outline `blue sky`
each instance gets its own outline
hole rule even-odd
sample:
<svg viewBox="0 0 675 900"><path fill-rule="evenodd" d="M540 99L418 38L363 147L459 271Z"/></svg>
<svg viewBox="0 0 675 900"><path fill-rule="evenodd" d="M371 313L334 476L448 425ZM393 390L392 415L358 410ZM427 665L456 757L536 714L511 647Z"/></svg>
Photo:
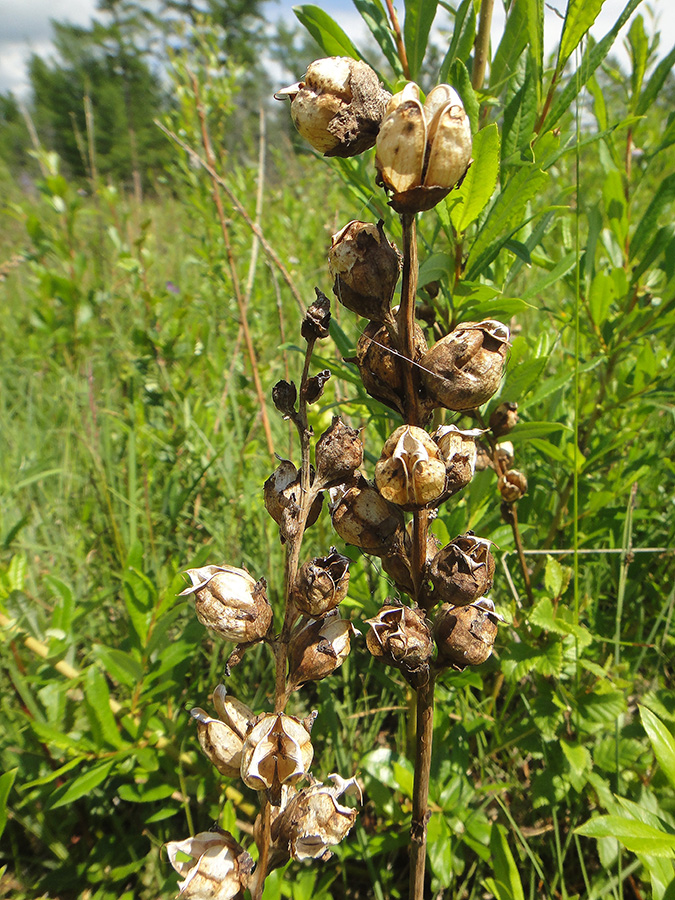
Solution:
<svg viewBox="0 0 675 900"><path fill-rule="evenodd" d="M50 38L51 34L50 19L86 25L95 11L96 0L0 0L0 93L11 89L21 96L26 90L25 63L32 52L48 56L51 47ZM671 0L651 0L643 3L641 9L648 26L652 20L651 11L655 16L662 33L661 48L664 53L675 43L675 15ZM357 43L366 28L350 0L312 0L315 4L325 9L335 18ZM545 40L547 52L554 49L562 20L555 10L565 11L565 0L549 0L546 5ZM624 0L606 0L594 29L596 36L604 34L612 25L624 4ZM270 20L285 16L292 19L293 0L269 0L268 6ZM503 26L503 4L497 0L492 34L497 38ZM395 0L395 5L403 20L403 0Z"/></svg>

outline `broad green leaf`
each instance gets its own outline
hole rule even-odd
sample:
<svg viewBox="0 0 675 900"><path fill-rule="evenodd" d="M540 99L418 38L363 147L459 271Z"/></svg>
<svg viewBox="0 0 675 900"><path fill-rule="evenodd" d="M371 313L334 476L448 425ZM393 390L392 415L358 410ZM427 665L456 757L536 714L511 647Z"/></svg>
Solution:
<svg viewBox="0 0 675 900"><path fill-rule="evenodd" d="M460 59L455 60L451 69L450 78L451 84L455 87L461 98L470 122L472 133L475 134L478 132L480 106L472 85L470 76L465 64Z"/></svg>
<svg viewBox="0 0 675 900"><path fill-rule="evenodd" d="M585 772L592 768L592 762L590 754L587 748L580 744L572 744L565 740L561 740L560 745L564 755L572 771L575 775L580 776Z"/></svg>
<svg viewBox="0 0 675 900"><path fill-rule="evenodd" d="M116 721L110 706L110 696L106 680L98 668L94 665L87 668L83 685L87 710L92 729L97 738L118 749L124 746L124 742L119 733Z"/></svg>
<svg viewBox="0 0 675 900"><path fill-rule="evenodd" d="M494 823L492 827L490 837L490 859L492 866L494 878L490 879L491 885L490 889L498 900L524 900L524 895L522 885L515 860L508 844L506 829L501 825Z"/></svg>
<svg viewBox="0 0 675 900"><path fill-rule="evenodd" d="M7 578L10 591L23 591L26 583L27 570L28 569L26 555L17 553L11 558L7 571Z"/></svg>
<svg viewBox="0 0 675 900"><path fill-rule="evenodd" d="M139 683L143 676L143 667L138 659L130 654L118 649L97 645L94 649L94 656L100 660L107 673L118 682L128 687L133 687Z"/></svg>
<svg viewBox="0 0 675 900"><path fill-rule="evenodd" d="M432 813L428 826L428 833L427 837L429 861L433 874L439 881L442 887L447 888L452 883L453 875L453 836L448 826L446 817L441 813Z"/></svg>
<svg viewBox="0 0 675 900"><path fill-rule="evenodd" d="M473 0L463 0L456 11L454 19L453 36L448 50L440 68L439 83L447 83L452 65L457 58L466 63L472 50L475 38L476 28L476 9Z"/></svg>
<svg viewBox="0 0 675 900"><path fill-rule="evenodd" d="M18 769L16 768L3 773L0 777L0 837L1 837L7 822L8 817L7 806L8 797L13 785Z"/></svg>
<svg viewBox="0 0 675 900"><path fill-rule="evenodd" d="M556 71L561 73L567 61L595 21L603 5L605 0L568 0L566 14L560 41Z"/></svg>
<svg viewBox="0 0 675 900"><path fill-rule="evenodd" d="M154 802L166 799L171 796L176 789L176 785L166 784L154 784L150 785L143 783L127 783L119 786L117 793L122 800L135 803Z"/></svg>
<svg viewBox="0 0 675 900"><path fill-rule="evenodd" d="M52 795L53 800L48 807L53 810L72 803L91 792L106 779L115 764L115 760L111 760L102 764L96 765L86 771L81 775L73 779L63 786L57 789Z"/></svg>
<svg viewBox="0 0 675 900"><path fill-rule="evenodd" d="M662 857L675 858L675 835L671 835L640 822L614 815L606 815L592 819L576 829L574 833L589 837L600 838L607 837L616 838L628 849L636 853L642 853Z"/></svg>
<svg viewBox="0 0 675 900"><path fill-rule="evenodd" d="M405 16L403 33L411 81L416 80L421 68L427 47L429 35L437 10L438 0L405 0Z"/></svg>
<svg viewBox="0 0 675 900"><path fill-rule="evenodd" d="M516 443L521 442L527 442L534 438L556 433L561 431L570 432L569 426L559 422L551 422L535 421L533 422L521 422L509 433L508 438ZM546 358L542 359L545 365ZM540 359L535 361L539 363Z"/></svg>
<svg viewBox="0 0 675 900"><path fill-rule="evenodd" d="M564 571L562 565L553 557L547 554L544 576L545 587L548 593L555 598L559 597L562 592Z"/></svg>
<svg viewBox="0 0 675 900"><path fill-rule="evenodd" d="M458 201L450 213L452 222L457 232L462 233L483 211L493 193L499 174L499 135L496 123L492 123L475 135L473 139L473 151L474 161L470 167L461 186L456 193Z"/></svg>
<svg viewBox="0 0 675 900"><path fill-rule="evenodd" d="M454 269L455 261L451 255L444 253L434 253L427 257L421 264L419 269L418 284L423 287L431 282L439 281L447 277Z"/></svg>
<svg viewBox="0 0 675 900"><path fill-rule="evenodd" d="M297 6L292 8L298 19L322 48L328 56L345 56L357 59L362 59L361 55L343 30L331 17L327 12L319 7L311 4Z"/></svg>
<svg viewBox="0 0 675 900"><path fill-rule="evenodd" d="M672 219L672 205L675 198L675 174L670 174L661 183L655 191L652 199L641 219L630 242L630 258L634 260L654 235L657 229L661 215L665 213Z"/></svg>
<svg viewBox="0 0 675 900"><path fill-rule="evenodd" d="M52 627L63 630L66 634L70 634L73 620L75 613L75 599L71 588L64 582L52 575L47 575L44 580L59 598L59 603L55 606L52 618Z"/></svg>
<svg viewBox="0 0 675 900"><path fill-rule="evenodd" d="M504 117L502 135L501 157L503 161L527 147L532 137L535 125L537 109L537 96L534 79L528 57L523 83L507 103L504 109Z"/></svg>
<svg viewBox="0 0 675 900"><path fill-rule="evenodd" d="M397 79L402 79L404 75L403 68L398 54L395 40L385 11L381 0L353 0L354 5L362 17L390 65Z"/></svg>
<svg viewBox="0 0 675 900"><path fill-rule="evenodd" d="M639 706L643 726L649 738L657 760L663 772L673 787L675 787L675 739L660 719L645 706Z"/></svg>
<svg viewBox="0 0 675 900"><path fill-rule="evenodd" d="M635 114L642 117L650 108L653 102L659 94L675 63L675 46L660 62L659 62L644 89L635 108Z"/></svg>

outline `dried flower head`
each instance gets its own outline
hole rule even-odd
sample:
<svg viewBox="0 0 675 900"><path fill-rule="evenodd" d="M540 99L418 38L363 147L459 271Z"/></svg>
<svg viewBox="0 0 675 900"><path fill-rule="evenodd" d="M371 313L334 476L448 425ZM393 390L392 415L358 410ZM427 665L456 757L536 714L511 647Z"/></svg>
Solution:
<svg viewBox="0 0 675 900"><path fill-rule="evenodd" d="M301 493L302 472L296 468L290 460L281 460L277 468L264 484L264 503L269 514L280 527L282 542L288 539L297 531L297 526ZM323 494L319 493L311 506L305 527L309 527L315 523L320 513L323 501Z"/></svg>
<svg viewBox="0 0 675 900"><path fill-rule="evenodd" d="M183 841L173 841L166 844L167 853L170 863L183 879L179 884L180 896L190 900L233 900L243 889L253 868L253 862L251 858L228 832L217 830L198 834Z"/></svg>
<svg viewBox="0 0 675 900"><path fill-rule="evenodd" d="M333 418L331 426L320 436L315 448L316 478L321 485L327 487L340 483L353 476L354 472L360 467L363 461L363 446L359 432L345 423L337 416Z"/></svg>
<svg viewBox="0 0 675 900"><path fill-rule="evenodd" d="M253 711L244 704L232 697L228 696L225 687L221 684L214 690L214 703L220 719L211 718L202 708L193 708L190 713L197 723L199 741L205 754L221 774L231 777L237 777L240 773L242 746L250 723L255 717Z"/></svg>
<svg viewBox="0 0 675 900"><path fill-rule="evenodd" d="M498 481L498 488L503 499L507 502L512 503L522 498L527 491L528 485L527 478L523 472L515 469L510 469L501 475Z"/></svg>
<svg viewBox="0 0 675 900"><path fill-rule="evenodd" d="M373 656L400 669L406 677L414 675L425 669L435 650L430 629L423 611L419 609L389 602L383 606L377 616L366 621L371 626L366 636L367 648Z"/></svg>
<svg viewBox="0 0 675 900"><path fill-rule="evenodd" d="M461 430L453 425L443 425L438 428L432 436L439 448L445 460L446 472L446 488L442 498L444 500L451 496L469 484L474 475L476 466L477 448L476 439L485 432L480 429Z"/></svg>
<svg viewBox="0 0 675 900"><path fill-rule="evenodd" d="M272 610L267 600L265 580L256 581L246 570L226 565L218 566L212 565L186 571L192 583L179 596L194 594L197 617L202 624L228 640L238 643L249 643L259 641L266 635L272 620Z"/></svg>
<svg viewBox="0 0 675 900"><path fill-rule="evenodd" d="M330 490L332 524L336 531L345 542L359 547L374 555L384 555L397 540L401 540L404 528L403 514L397 506L388 502L365 478L360 476L354 481Z"/></svg>
<svg viewBox="0 0 675 900"><path fill-rule="evenodd" d="M514 402L502 402L493 411L490 416L489 425L494 437L499 437L511 431L518 422L518 404Z"/></svg>
<svg viewBox="0 0 675 900"><path fill-rule="evenodd" d="M339 611L335 609L319 619L303 617L292 634L289 646L289 659L290 687L294 689L307 681L318 681L333 673L344 662L350 651L350 639L355 630L348 620L341 618Z"/></svg>

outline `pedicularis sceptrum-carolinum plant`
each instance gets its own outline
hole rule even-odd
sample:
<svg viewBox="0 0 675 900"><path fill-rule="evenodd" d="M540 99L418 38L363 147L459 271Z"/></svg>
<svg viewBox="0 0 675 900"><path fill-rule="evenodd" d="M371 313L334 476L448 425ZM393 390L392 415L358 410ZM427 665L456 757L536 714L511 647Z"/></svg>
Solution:
<svg viewBox="0 0 675 900"><path fill-rule="evenodd" d="M479 451L497 471L506 521L514 521L513 505L527 490L525 475L510 468L512 457L508 444L496 442L517 423L516 403L504 403L492 413L488 427L463 429L444 421L447 413L473 414L498 391L509 350L510 328L495 319L462 323L428 347L426 334L415 318L418 276L416 215L432 208L460 184L473 160L470 122L458 93L445 83L432 88L423 102L418 86L411 82L392 97L367 64L339 56L311 62L303 80L277 93L277 99L290 98L292 118L301 135L326 156L352 157L376 145L376 184L384 188L402 223L402 253L386 237L382 223L351 221L333 236L328 258L333 294L346 308L367 320L354 360L367 393L401 415L404 423L387 438L372 472L366 472L361 434L337 417L316 442L308 422L307 407L320 399L330 371L309 375L315 345L329 336L330 300L318 289L300 327L306 346L300 382L279 381L272 390L276 409L296 426L302 451L299 462L283 459L264 485L264 503L286 548L284 625L276 632L264 580L226 563L188 570L191 585L182 593L194 596L199 622L237 646L228 664L235 665L249 646L264 641L275 656L274 710L251 710L219 684L213 692L214 717L200 707L192 710L203 751L223 776L240 778L258 794L260 810L253 832L258 862L227 832L208 832L168 845L169 860L184 878L180 889L186 897L232 898L249 889L254 900L261 897L267 873L291 860L326 859L354 825L358 808L342 804L343 794L361 794L357 778L333 774L328 785L313 779L311 729L320 710L301 720L292 714L293 694L307 684L330 676L348 656L354 628L339 612L349 586L349 560L332 546L324 556L302 561L303 534L319 517L326 497L333 528L342 541L378 558L395 594L367 624L366 646L374 658L398 671L415 692L417 735L410 846L410 898L423 897L435 682L445 671L483 664L492 652L500 617L488 596L496 568L489 541L468 532L442 546L428 528L440 506L472 481ZM400 304L392 306L400 276Z"/></svg>

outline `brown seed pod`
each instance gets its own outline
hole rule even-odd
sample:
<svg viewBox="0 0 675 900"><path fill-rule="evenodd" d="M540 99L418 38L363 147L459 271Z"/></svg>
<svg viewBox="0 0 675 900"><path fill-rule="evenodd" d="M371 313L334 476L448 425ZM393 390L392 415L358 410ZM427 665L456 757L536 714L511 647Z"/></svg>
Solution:
<svg viewBox="0 0 675 900"><path fill-rule="evenodd" d="M434 625L434 635L438 649L438 662L461 670L468 666L480 665L488 659L492 652L497 632L497 618L494 614L494 605L486 597L477 603L461 607L443 604L436 617Z"/></svg>
<svg viewBox="0 0 675 900"><path fill-rule="evenodd" d="M297 527L301 489L301 472L288 460L281 460L280 464L272 475L264 482L264 501L267 511L279 526L282 543L289 538ZM305 527L309 527L315 523L320 513L323 501L323 494L319 493L311 506Z"/></svg>
<svg viewBox="0 0 675 900"><path fill-rule="evenodd" d="M431 437L437 444L445 460L446 470L446 488L441 500L443 501L468 485L473 477L476 466L477 448L476 439L485 432L480 429L466 430L462 431L453 425L439 427Z"/></svg>
<svg viewBox="0 0 675 900"><path fill-rule="evenodd" d="M333 673L344 662L350 651L350 639L355 630L349 621L341 618L339 611L335 609L319 619L303 617L291 636L289 647L289 660L290 688L294 689L308 681L319 681Z"/></svg>
<svg viewBox="0 0 675 900"><path fill-rule="evenodd" d="M321 436L317 442L315 450L316 478L321 486L329 487L342 482L352 477L363 461L363 445L360 437L360 433L343 422L337 415L332 421L332 425Z"/></svg>
<svg viewBox="0 0 675 900"><path fill-rule="evenodd" d="M365 621L371 626L366 636L367 648L373 656L399 669L408 677L421 673L428 665L434 651L434 646L430 629L423 611L419 609L395 604L390 601L384 605L376 617Z"/></svg>
<svg viewBox="0 0 675 900"><path fill-rule="evenodd" d="M366 318L380 322L386 321L390 314L390 304L399 275L401 266L400 256L394 245L387 240L381 219L376 226L368 223L352 221L332 237L332 244L328 256L330 273L334 280L333 291L338 300L348 309Z"/></svg>
<svg viewBox="0 0 675 900"><path fill-rule="evenodd" d="M388 576L393 579L397 590L410 595L414 594L414 580L412 574L412 546L411 541L412 521L406 528L404 541L393 546L387 554L381 557L382 567ZM425 565L428 565L438 552L440 545L438 538L429 531L427 538L427 549Z"/></svg>
<svg viewBox="0 0 675 900"><path fill-rule="evenodd" d="M469 533L456 538L440 550L429 565L429 575L434 588L434 599L460 606L474 602L489 590L492 585L495 568L494 558L490 551L490 541L476 537Z"/></svg>
<svg viewBox="0 0 675 900"><path fill-rule="evenodd" d="M333 547L330 554L324 557L317 557L303 564L298 573L293 594L294 603L300 611L312 617L320 617L338 606L347 595L349 583L349 559L341 554Z"/></svg>
<svg viewBox="0 0 675 900"><path fill-rule="evenodd" d="M490 416L489 425L494 437L499 437L508 433L514 428L518 421L518 404L514 402L502 402L493 411Z"/></svg>
<svg viewBox="0 0 675 900"><path fill-rule="evenodd" d="M253 859L237 842L231 834L220 829L200 833L183 841L170 841L165 846L170 864L184 879L178 883L181 898L185 900L232 900L240 895L248 883L248 879L254 867Z"/></svg>
<svg viewBox="0 0 675 900"><path fill-rule="evenodd" d="M228 640L238 643L252 643L260 640L266 635L272 620L272 609L267 600L265 579L256 582L245 570L225 565L219 566L212 565L186 571L192 583L179 596L194 594L197 617L202 624Z"/></svg>
<svg viewBox="0 0 675 900"><path fill-rule="evenodd" d="M301 334L305 340L310 341L324 338L328 336L331 316L330 307L330 300L325 294L315 287L316 300L309 306L307 310L301 326Z"/></svg>
<svg viewBox="0 0 675 900"><path fill-rule="evenodd" d="M456 411L473 409L485 403L498 389L508 352L509 328L495 320L486 320L479 323L464 323L436 343L422 358L422 380L429 395L437 405Z"/></svg>
<svg viewBox="0 0 675 900"><path fill-rule="evenodd" d="M498 483L498 488L503 499L507 502L512 503L522 498L527 491L528 483L525 474L518 470L510 469L500 476Z"/></svg>
<svg viewBox="0 0 675 900"><path fill-rule="evenodd" d="M355 481L330 490L332 526L346 543L357 546L371 554L379 556L387 552L397 540L401 540L404 528L403 514L399 508L385 500L377 490L363 477L359 476Z"/></svg>
<svg viewBox="0 0 675 900"><path fill-rule="evenodd" d="M374 145L390 94L382 88L375 72L366 63L346 57L331 57L314 61L308 67L303 80L276 93L275 98L281 100L288 96L291 100L291 116L298 131L315 149L327 156L350 157L361 153Z"/></svg>
<svg viewBox="0 0 675 900"><path fill-rule="evenodd" d="M415 426L405 425L395 430L385 443L380 458L375 467L375 484L384 498L406 510L418 510L433 505L444 492L446 484L446 471L445 462L438 446L424 430Z"/></svg>

